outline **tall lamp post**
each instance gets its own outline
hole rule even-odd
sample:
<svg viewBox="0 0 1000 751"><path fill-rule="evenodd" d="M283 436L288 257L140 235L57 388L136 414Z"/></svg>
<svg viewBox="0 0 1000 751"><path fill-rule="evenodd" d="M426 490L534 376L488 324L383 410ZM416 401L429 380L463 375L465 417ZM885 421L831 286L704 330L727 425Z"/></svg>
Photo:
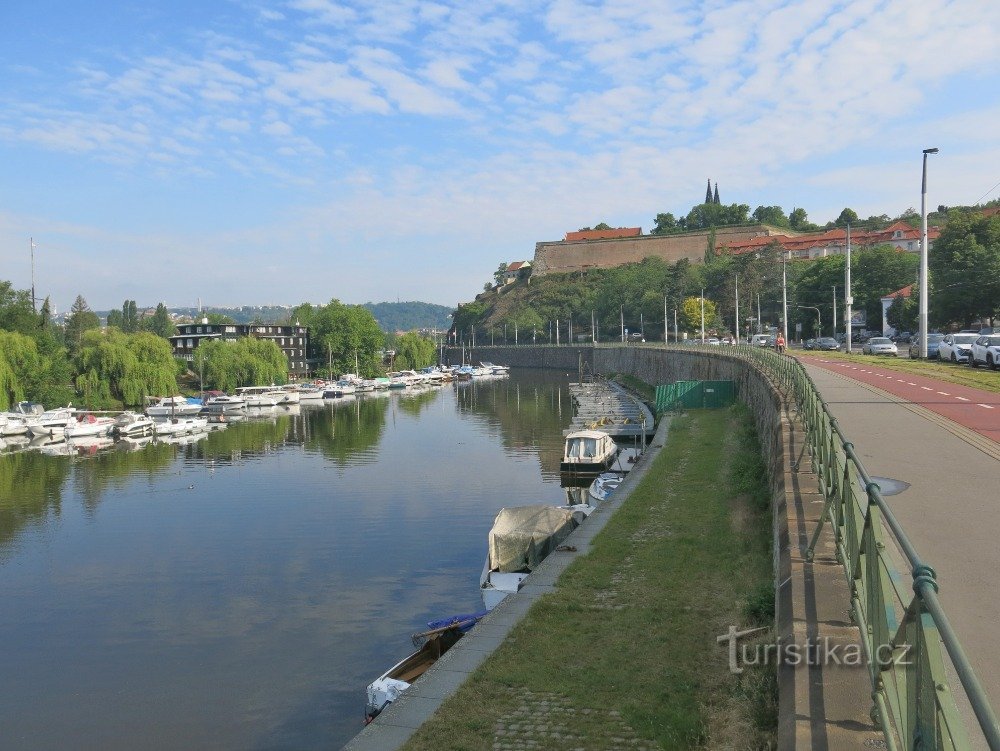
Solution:
<svg viewBox="0 0 1000 751"><path fill-rule="evenodd" d="M927 359L928 315L928 239L926 202L927 182L927 155L938 153L939 149L935 147L923 150L921 201L921 243L920 252L919 317L918 321L919 335L919 354L921 359Z"/></svg>
<svg viewBox="0 0 1000 751"><path fill-rule="evenodd" d="M788 340L788 316L787 293L787 276L786 272L787 252L782 252L782 310L783 338L787 344Z"/></svg>
<svg viewBox="0 0 1000 751"><path fill-rule="evenodd" d="M845 350L849 355L852 351L853 301L851 286L851 247L850 224L848 223L846 229L846 256L845 279Z"/></svg>
<svg viewBox="0 0 1000 751"><path fill-rule="evenodd" d="M817 324L819 331L819 336L822 336L822 332L821 315L820 308L815 306L805 306L799 305L798 308L815 310L817 313Z"/></svg>

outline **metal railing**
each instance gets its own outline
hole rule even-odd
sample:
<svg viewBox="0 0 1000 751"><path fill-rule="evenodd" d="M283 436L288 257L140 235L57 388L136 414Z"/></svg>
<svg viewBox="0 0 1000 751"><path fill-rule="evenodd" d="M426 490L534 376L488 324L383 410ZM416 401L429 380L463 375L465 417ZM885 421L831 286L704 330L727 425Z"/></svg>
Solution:
<svg viewBox="0 0 1000 751"><path fill-rule="evenodd" d="M870 476L850 441L845 437L808 373L796 359L767 349L744 346L699 346L669 347L670 350L707 352L744 358L765 374L795 406L806 432L811 461L825 499L823 513L804 554L811 561L825 524L831 527L837 555L851 589L853 618L858 626L872 685L873 714L884 731L888 749L969 749L969 741L953 695L949 689L946 666L940 646L943 642L989 748L1000 751L1000 724L941 605L935 571L920 556L882 496L880 487ZM895 542L910 569L912 584L908 589L893 559L890 542Z"/></svg>

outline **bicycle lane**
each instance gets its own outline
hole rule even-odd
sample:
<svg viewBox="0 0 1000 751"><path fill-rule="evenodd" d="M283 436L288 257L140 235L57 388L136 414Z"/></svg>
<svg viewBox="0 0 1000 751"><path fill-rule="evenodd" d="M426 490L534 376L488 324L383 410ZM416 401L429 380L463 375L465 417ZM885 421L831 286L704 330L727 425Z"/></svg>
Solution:
<svg viewBox="0 0 1000 751"><path fill-rule="evenodd" d="M861 365L857 371L818 357L804 357L800 360L872 477L900 481L899 492L885 499L923 560L935 569L940 587L939 597L994 707L1000 707L1000 651L996 647L997 625L1000 621L1000 587L995 573L1000 570L1000 444L982 433L955 423L933 408L958 409L960 416L997 436L997 425L969 419L972 408L981 402L940 406L949 396L968 396L963 387L891 372L892 379L872 374L873 368ZM979 391L977 397L994 409L980 408L983 414L1000 413L1000 397ZM970 732L976 724L966 703L958 700ZM953 675L956 698L962 693ZM910 394L921 402L912 402L902 394ZM934 388L931 394L920 387L925 385Z"/></svg>
<svg viewBox="0 0 1000 751"><path fill-rule="evenodd" d="M939 381L932 378L920 376L872 365L826 359L820 356L799 358L804 364L817 366L873 386L911 403L931 411L1000 444L1000 394L970 387Z"/></svg>

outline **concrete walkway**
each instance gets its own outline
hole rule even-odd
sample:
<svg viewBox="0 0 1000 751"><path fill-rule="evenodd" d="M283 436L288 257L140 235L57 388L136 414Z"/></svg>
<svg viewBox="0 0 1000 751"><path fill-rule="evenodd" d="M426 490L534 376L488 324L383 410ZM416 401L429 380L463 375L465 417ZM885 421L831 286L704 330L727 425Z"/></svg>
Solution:
<svg viewBox="0 0 1000 751"><path fill-rule="evenodd" d="M806 357L801 360L871 475L908 482L909 488L886 499L922 558L937 571L943 605L994 707L1000 706L1000 649L997 645L1000 600L1000 450L980 432L964 427L914 402L848 376L813 364ZM955 695L962 694L960 685L954 685ZM973 726L969 736L978 735Z"/></svg>

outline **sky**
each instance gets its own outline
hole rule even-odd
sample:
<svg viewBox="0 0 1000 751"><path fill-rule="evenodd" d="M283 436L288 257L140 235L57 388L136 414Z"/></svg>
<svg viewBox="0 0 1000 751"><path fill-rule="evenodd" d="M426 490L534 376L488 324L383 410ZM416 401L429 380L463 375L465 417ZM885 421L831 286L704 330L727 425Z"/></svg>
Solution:
<svg viewBox="0 0 1000 751"><path fill-rule="evenodd" d="M0 279L30 289L33 241L35 292L65 311L79 294L97 311L134 299L139 305L212 306L415 300L451 306L472 299L501 263L532 258L535 244L599 222L650 229L658 212L686 213L717 181L722 202L804 208L813 222L826 223L848 205L863 217L919 209L922 149L939 147L928 163L928 206L972 204L1000 197L1000 3L983 0L770 0L674 2L670 0L273 0L159 0L129 1L3 0L0 11Z"/></svg>

